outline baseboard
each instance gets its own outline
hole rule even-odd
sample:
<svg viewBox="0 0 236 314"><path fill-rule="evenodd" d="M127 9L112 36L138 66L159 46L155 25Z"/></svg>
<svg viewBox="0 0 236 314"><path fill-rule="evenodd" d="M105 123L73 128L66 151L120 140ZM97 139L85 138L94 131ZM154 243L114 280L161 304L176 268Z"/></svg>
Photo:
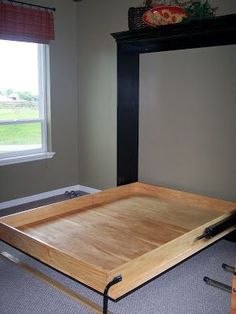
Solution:
<svg viewBox="0 0 236 314"><path fill-rule="evenodd" d="M44 199L63 194L67 191L80 191L91 194L94 193L99 192L100 190L80 185L73 185L75 186L71 186L58 189L47 192L42 193L26 197L15 199L10 201L2 202L0 204L0 210L8 208L17 206L35 201L41 200Z"/></svg>
<svg viewBox="0 0 236 314"><path fill-rule="evenodd" d="M77 189L80 191L91 194L96 193L100 191L101 191L101 190L85 186L81 185L78 185L79 188ZM74 189L69 189L72 190Z"/></svg>

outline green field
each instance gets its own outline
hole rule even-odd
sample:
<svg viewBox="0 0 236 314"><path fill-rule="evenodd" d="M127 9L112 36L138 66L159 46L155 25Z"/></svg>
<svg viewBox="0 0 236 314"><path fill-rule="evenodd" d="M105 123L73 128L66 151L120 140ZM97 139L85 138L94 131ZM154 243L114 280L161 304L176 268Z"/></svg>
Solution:
<svg viewBox="0 0 236 314"><path fill-rule="evenodd" d="M0 125L0 145L13 145L36 144L41 144L41 124L37 122L38 123L33 123L13 125ZM23 106L19 107L9 106L9 108L0 103L0 120L10 120L38 118L38 110L34 107L30 108L29 106Z"/></svg>
<svg viewBox="0 0 236 314"><path fill-rule="evenodd" d="M0 126L0 145L13 145L32 144L40 144L41 142L41 124L39 123L28 123L30 124L14 125L8 125Z"/></svg>
<svg viewBox="0 0 236 314"><path fill-rule="evenodd" d="M8 109L0 105L0 120L19 119L26 119L37 118L39 117L38 110L31 108L20 108Z"/></svg>

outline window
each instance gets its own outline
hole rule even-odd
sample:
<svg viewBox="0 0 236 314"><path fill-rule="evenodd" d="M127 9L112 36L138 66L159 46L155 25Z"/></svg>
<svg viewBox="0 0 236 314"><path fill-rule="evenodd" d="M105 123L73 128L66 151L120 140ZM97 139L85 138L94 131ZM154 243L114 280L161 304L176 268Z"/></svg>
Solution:
<svg viewBox="0 0 236 314"><path fill-rule="evenodd" d="M48 67L49 56L48 45L44 44L3 40L0 40L0 137L0 165L52 157L54 153L48 153L48 132L49 92L49 82L48 78L49 66Z"/></svg>

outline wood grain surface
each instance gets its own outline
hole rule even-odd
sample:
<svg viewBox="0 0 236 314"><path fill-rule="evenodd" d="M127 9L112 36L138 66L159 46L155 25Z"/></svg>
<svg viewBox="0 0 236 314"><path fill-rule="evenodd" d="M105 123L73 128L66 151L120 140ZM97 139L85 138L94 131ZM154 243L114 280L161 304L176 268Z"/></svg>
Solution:
<svg viewBox="0 0 236 314"><path fill-rule="evenodd" d="M230 228L210 240L195 240L205 228L229 216L236 206L234 203L202 196L139 183L135 183L95 194L51 205L2 218L0 222L0 238L12 245L40 260L103 293L106 284L116 276L121 274L123 278L122 282L112 287L109 294L114 300L210 244L234 229Z"/></svg>

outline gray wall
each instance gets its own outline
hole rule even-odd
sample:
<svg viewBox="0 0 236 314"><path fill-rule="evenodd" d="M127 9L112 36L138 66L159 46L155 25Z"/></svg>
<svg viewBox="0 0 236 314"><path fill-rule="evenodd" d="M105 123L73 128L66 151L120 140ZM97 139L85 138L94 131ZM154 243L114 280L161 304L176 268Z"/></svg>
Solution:
<svg viewBox="0 0 236 314"><path fill-rule="evenodd" d="M233 176L235 169L233 161L235 157L234 138L235 129L232 118L235 114L235 100L234 85L235 61L231 67L228 58L235 54L235 47L231 47L224 50L211 48L199 50L148 55L141 57L141 88L140 143L139 180L149 183L158 183L172 187L231 199L235 199L235 182ZM138 6L141 1L87 0L78 4L78 32L79 70L79 178L81 184L99 188L104 188L116 185L116 48L114 40L110 36L111 32L127 30L127 11L129 6ZM219 6L218 15L236 13L236 0L219 1L210 1L214 5ZM180 68L179 63L184 65L184 74ZM187 90L189 98L182 97ZM182 95L177 87L182 85ZM173 75L170 81L168 75ZM170 89L175 92L169 93ZM220 89L221 85L225 88Z"/></svg>
<svg viewBox="0 0 236 314"><path fill-rule="evenodd" d="M77 70L76 66L77 62L76 43L76 4L72 1L57 0L53 1L41 1L57 8L55 15L56 39L50 44L51 68L51 105L52 127L52 149L57 153L53 159L24 163L0 167L0 201L4 201L48 191L59 188L76 184L79 182L78 175L78 117L77 90Z"/></svg>

